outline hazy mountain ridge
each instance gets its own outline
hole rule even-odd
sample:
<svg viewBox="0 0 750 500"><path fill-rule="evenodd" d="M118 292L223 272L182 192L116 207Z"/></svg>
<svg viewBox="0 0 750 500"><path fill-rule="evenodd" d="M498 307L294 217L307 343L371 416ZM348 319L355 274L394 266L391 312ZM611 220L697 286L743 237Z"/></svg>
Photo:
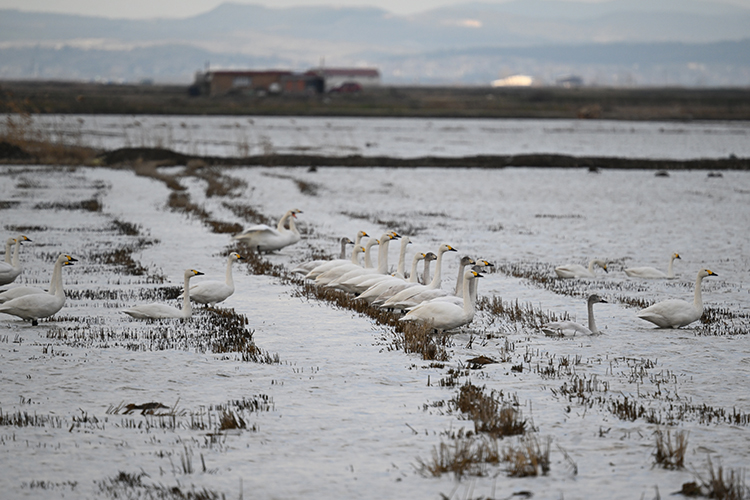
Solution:
<svg viewBox="0 0 750 500"><path fill-rule="evenodd" d="M528 73L546 82L563 73L598 74L597 81L606 83L606 74L630 72L629 82L650 84L643 65L663 65L662 71L686 71L678 65L692 64L688 73L703 72L698 78L675 77L674 84L743 85L750 83L749 57L750 9L701 0L616 0L604 3L563 2L547 0L517 0L501 4L465 3L430 10L416 15L398 16L373 7L339 8L320 6L275 9L256 5L225 3L208 12L183 19L123 20L71 15L29 13L16 10L0 10L0 78L105 78L130 81L146 78L186 82L209 61L213 67L277 67L304 70L325 58L327 65L368 65L381 67L385 83L431 82L436 83L486 83L506 73Z"/></svg>

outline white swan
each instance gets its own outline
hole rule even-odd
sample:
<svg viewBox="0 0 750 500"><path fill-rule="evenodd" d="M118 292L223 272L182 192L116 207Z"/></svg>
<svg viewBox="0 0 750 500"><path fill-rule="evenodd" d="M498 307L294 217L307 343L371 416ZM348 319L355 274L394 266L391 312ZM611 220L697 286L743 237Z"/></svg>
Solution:
<svg viewBox="0 0 750 500"><path fill-rule="evenodd" d="M13 282L22 271L23 267L20 263L19 255L21 243L24 241L32 241L25 236L21 235L14 239L12 238L6 241L6 247L5 262L0 263L0 285L5 285ZM15 244L12 261L10 259L10 242L14 242Z"/></svg>
<svg viewBox="0 0 750 500"><path fill-rule="evenodd" d="M674 253L670 258L668 269L666 274L662 271L652 267L637 267L624 269L625 274L630 277L649 279L671 279L676 278L673 269L673 264L675 259L682 259L678 253Z"/></svg>
<svg viewBox="0 0 750 500"><path fill-rule="evenodd" d="M408 281L397 283L392 283L387 289L380 293L377 298L370 302L371 305L379 307L386 301L394 295L408 288L410 288L416 285L421 285L430 281L430 263L436 260L437 256L432 252L427 252L427 253L415 255L415 259L420 255L424 255L424 257L418 259L424 262L423 267L422 282L420 282L419 277L413 269L412 273Z"/></svg>
<svg viewBox="0 0 750 500"><path fill-rule="evenodd" d="M475 305L472 299L469 287L472 280L482 277L477 271L472 270L468 270L464 273L463 286L463 307L451 302L437 300L424 302L411 310L399 320L402 321L413 321L429 325L433 328L440 332L454 329L469 323L472 321L475 313Z"/></svg>
<svg viewBox="0 0 750 500"><path fill-rule="evenodd" d="M197 303L214 305L225 300L234 293L235 289L232 273L232 264L238 260L244 259L240 254L233 252L228 257L224 282L215 280L205 281L192 285L189 290L191 300ZM179 297L183 298L184 293Z"/></svg>
<svg viewBox="0 0 750 500"><path fill-rule="evenodd" d="M638 312L637 315L640 318L655 324L661 328L678 328L689 324L700 319L703 313L703 306L701 290L701 284L704 277L711 276L719 276L708 269L703 269L698 272L695 285L694 300L692 304L686 301L677 299L666 300L655 304Z"/></svg>
<svg viewBox="0 0 750 500"><path fill-rule="evenodd" d="M183 319L190 318L192 314L192 308L190 300L190 295L189 280L194 276L203 275L204 273L191 269L187 269L184 274L184 282L183 305L182 310L176 308L165 304L157 303L153 303L134 306L128 309L121 311L134 318L141 319L163 319L172 318Z"/></svg>
<svg viewBox="0 0 750 500"><path fill-rule="evenodd" d="M351 293L356 293L355 284L364 279L363 276L370 277L377 275L380 277L386 276L388 272L388 253L389 245L391 240L401 238L396 232L391 231L382 235L378 240L378 266L375 270L368 268L353 269L328 284L327 286ZM358 278L350 283L349 281L356 277Z"/></svg>
<svg viewBox="0 0 750 500"><path fill-rule="evenodd" d="M588 318L588 328L573 321L560 321L547 323L541 327L542 331L549 336L564 336L587 335L597 335L601 333L597 328L594 317L593 305L597 303L606 303L608 302L596 294L591 294L587 300Z"/></svg>
<svg viewBox="0 0 750 500"><path fill-rule="evenodd" d="M384 274L365 274L351 278L341 283L341 286L351 293L360 294L376 284L383 282L401 282L405 281L404 272L406 248L412 241L407 237L402 237L399 255L399 261L396 273L392 275ZM387 249L384 257L386 260L385 268L387 273Z"/></svg>
<svg viewBox="0 0 750 500"><path fill-rule="evenodd" d="M460 295L462 296L448 295L441 296L430 300L435 301L445 301L452 302L458 305L463 305L463 290ZM481 274L487 271L487 267L494 267L494 264L480 258L471 269ZM470 299L476 304L478 293L477 291L478 287L478 280L472 280L469 285Z"/></svg>
<svg viewBox="0 0 750 500"><path fill-rule="evenodd" d="M62 277L62 266L72 265L72 262L77 259L70 258L66 255L64 259L61 255L56 261L53 272L52 285L49 292L45 293L38 293L21 296L6 302L0 306L0 312L17 316L25 320L30 320L35 327L38 323L37 319L48 317L54 315L63 307L65 300Z"/></svg>
<svg viewBox="0 0 750 500"><path fill-rule="evenodd" d="M241 233L233 237L234 240L240 240L251 248L259 252L269 252L277 250L298 242L301 237L299 232L296 227L294 220L302 211L298 209L293 209L286 212L279 221L276 229L272 228L264 224L255 225L247 229ZM287 220L289 224L289 229L286 228Z"/></svg>
<svg viewBox="0 0 750 500"><path fill-rule="evenodd" d="M314 268L333 261L330 259L318 259L300 264L290 272L306 275L312 271ZM340 240L340 251L339 258L332 260L342 261L346 261L346 245L353 244L355 243L347 237L342 237Z"/></svg>
<svg viewBox="0 0 750 500"><path fill-rule="evenodd" d="M358 296L356 300L363 300L371 304L380 297L380 295L395 287L402 287L402 289L418 284L418 276L417 269L418 263L426 257L426 253L416 253L413 258L411 268L410 277L408 281L394 277L389 280L379 282L372 285Z"/></svg>
<svg viewBox="0 0 750 500"><path fill-rule="evenodd" d="M558 277L563 278L595 278L594 266L596 265L602 268L606 272L608 272L606 262L599 259L593 259L589 262L588 269L578 264L569 264L557 267L554 270Z"/></svg>
<svg viewBox="0 0 750 500"><path fill-rule="evenodd" d="M428 285L420 285L408 288L397 293L380 305L379 307L385 309L404 309L416 305L414 302L405 302L415 295L426 290L436 289L440 288L442 277L442 258L445 253L450 251L454 252L458 250L447 244L442 244L438 249L435 269L435 273L431 281Z"/></svg>
<svg viewBox="0 0 750 500"><path fill-rule="evenodd" d="M448 297L451 294L442 288L436 288L434 289L426 289L400 302L396 308L410 310L419 305L420 303L440 298ZM460 296L454 295L460 303L463 297L463 291L464 275L466 266L475 264L475 262L470 256L463 256L459 262L457 284L457 289L456 293L460 293Z"/></svg>
<svg viewBox="0 0 750 500"><path fill-rule="evenodd" d="M351 263L339 265L332 268L319 275L315 279L316 286L325 286L341 277L348 272L355 269L373 269L371 258L371 251L372 247L379 244L378 239L372 238L364 245L364 260L363 265L360 265L358 261L355 261L355 257L359 258L353 254Z"/></svg>
<svg viewBox="0 0 750 500"><path fill-rule="evenodd" d="M45 290L40 288L28 286L17 286L1 293L0 294L0 304L7 302L13 299L27 295L47 293L55 294L56 285L56 273L53 271L50 281L49 289ZM61 267L64 261L74 262L78 260L69 255L61 254L58 258L55 264L55 269L57 269L58 262Z"/></svg>
<svg viewBox="0 0 750 500"><path fill-rule="evenodd" d="M358 257L356 258L352 255L351 259L346 259L345 256L341 259L336 259L325 261L309 271L305 276L306 279L314 279L318 276L331 269L340 265L345 265L352 264L359 265ZM364 231L359 231L355 237L354 248L361 246L361 240L364 238L370 236Z"/></svg>

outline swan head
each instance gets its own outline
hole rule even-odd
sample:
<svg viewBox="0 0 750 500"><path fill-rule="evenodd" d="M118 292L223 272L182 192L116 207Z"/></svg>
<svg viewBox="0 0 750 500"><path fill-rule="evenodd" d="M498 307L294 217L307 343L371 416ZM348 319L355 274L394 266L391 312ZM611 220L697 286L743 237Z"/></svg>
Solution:
<svg viewBox="0 0 750 500"><path fill-rule="evenodd" d="M464 274L464 279L469 280L473 279L482 278L483 276L480 272L472 268L473 269L467 270Z"/></svg>
<svg viewBox="0 0 750 500"><path fill-rule="evenodd" d="M31 240L27 237L23 235L19 235L14 241L18 241L22 243L22 242L26 241L30 242L33 240Z"/></svg>
<svg viewBox="0 0 750 500"><path fill-rule="evenodd" d="M347 237L342 237L340 241L342 243L345 245L352 244L354 244L354 242L350 239Z"/></svg>
<svg viewBox="0 0 750 500"><path fill-rule="evenodd" d="M606 300L597 294L593 294L589 296L588 301L589 304L602 303L609 303Z"/></svg>
<svg viewBox="0 0 750 500"><path fill-rule="evenodd" d="M203 275L204 275L204 273L193 269L189 269L185 271L185 276L186 278L190 278L194 276Z"/></svg>
<svg viewBox="0 0 750 500"><path fill-rule="evenodd" d="M366 237L370 238L369 237L369 235L364 231L359 231L357 235L360 239Z"/></svg>
<svg viewBox="0 0 750 500"><path fill-rule="evenodd" d="M438 249L438 253L444 253L450 251L457 252L457 249L456 249L450 245L446 244L442 244Z"/></svg>
<svg viewBox="0 0 750 500"><path fill-rule="evenodd" d="M472 258L468 256L463 256L460 261L460 265L465 266L469 265L473 265L476 263L475 262Z"/></svg>
<svg viewBox="0 0 750 500"><path fill-rule="evenodd" d="M474 267L478 267L482 268L482 271L486 271L485 267L486 268L490 267L494 267L494 264L488 261L483 259L479 259L478 261L477 259L476 266Z"/></svg>
<svg viewBox="0 0 750 500"><path fill-rule="evenodd" d="M297 214L301 214L303 213L301 210L297 209L293 209L289 211L291 216L295 218L297 218Z"/></svg>
<svg viewBox="0 0 750 500"><path fill-rule="evenodd" d="M608 273L607 264L605 261L599 259L595 259L594 262L597 265L602 268L605 272L606 273Z"/></svg>
<svg viewBox="0 0 750 500"><path fill-rule="evenodd" d="M364 247L360 245L361 246L355 246L353 249L354 254L357 254L365 252L365 248Z"/></svg>
<svg viewBox="0 0 750 500"><path fill-rule="evenodd" d="M425 255L424 259L427 261L433 261L437 259L437 255L432 252L427 252L429 253L423 254Z"/></svg>
<svg viewBox="0 0 750 500"><path fill-rule="evenodd" d="M389 233L386 233L382 235L380 239L382 240L386 239L390 240L399 239L402 237L398 233L394 231L390 231Z"/></svg>
<svg viewBox="0 0 750 500"><path fill-rule="evenodd" d="M681 259L680 255L678 253L674 253L672 257L672 259Z"/></svg>
<svg viewBox="0 0 750 500"><path fill-rule="evenodd" d="M233 261L238 260L242 260L244 259L240 254L236 252L232 252L231 254L230 252L229 258Z"/></svg>
<svg viewBox="0 0 750 500"><path fill-rule="evenodd" d="M699 271L698 276L700 278L702 278L710 276L717 276L719 275L715 273L708 269L701 269L703 270Z"/></svg>

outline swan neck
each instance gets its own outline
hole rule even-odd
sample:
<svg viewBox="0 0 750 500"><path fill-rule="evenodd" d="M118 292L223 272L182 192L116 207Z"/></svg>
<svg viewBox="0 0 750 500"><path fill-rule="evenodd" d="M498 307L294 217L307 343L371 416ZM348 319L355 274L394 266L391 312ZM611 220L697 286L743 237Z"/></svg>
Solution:
<svg viewBox="0 0 750 500"><path fill-rule="evenodd" d="M13 242L12 244L12 239L9 238L6 242L5 251L5 262L9 264L10 265L12 265L11 254L12 248Z"/></svg>
<svg viewBox="0 0 750 500"><path fill-rule="evenodd" d="M441 281L441 274L442 260L444 252L439 252L436 260L435 269L435 273L429 285L430 288L435 289L440 287Z"/></svg>
<svg viewBox="0 0 750 500"><path fill-rule="evenodd" d="M694 297L694 305L697 309L702 311L703 307L702 299L701 286L703 278L704 277L699 274L696 279Z"/></svg>
<svg viewBox="0 0 750 500"><path fill-rule="evenodd" d="M182 314L184 318L190 317L192 313L192 309L189 292L190 288L189 287L189 283L191 275L186 273L184 279L183 307Z"/></svg>
<svg viewBox="0 0 750 500"><path fill-rule="evenodd" d="M227 264L225 277L225 281L228 286L232 287L234 286L233 282L232 267L233 261L231 257L228 260Z"/></svg>
<svg viewBox="0 0 750 500"><path fill-rule="evenodd" d="M409 282L415 283L418 282L417 275L417 268L419 260L415 258L412 263L409 279Z"/></svg>
<svg viewBox="0 0 750 500"><path fill-rule="evenodd" d="M300 234L297 228L296 227L295 218L293 217L289 217L289 231L290 231L295 234L298 235Z"/></svg>
<svg viewBox="0 0 750 500"><path fill-rule="evenodd" d="M401 245L398 265L397 268L397 272L400 276L404 276L405 266L405 258L407 246L409 241L407 238L403 238L403 242Z"/></svg>
<svg viewBox="0 0 750 500"><path fill-rule="evenodd" d="M380 238L385 240L379 244L378 255L378 265L377 272L380 274L387 274L388 268L388 251L390 240L386 238Z"/></svg>
<svg viewBox="0 0 750 500"><path fill-rule="evenodd" d="M425 258L423 273L423 277L422 282L425 286L426 285L430 282L430 265L431 261L426 259Z"/></svg>
<svg viewBox="0 0 750 500"><path fill-rule="evenodd" d="M593 302L588 302L587 306L588 310L588 326L590 331L595 334L599 333L595 323L593 306Z"/></svg>
<svg viewBox="0 0 750 500"><path fill-rule="evenodd" d="M460 263L458 270L458 276L457 280L456 285L455 295L460 298L464 296L463 291L465 287L463 282L462 284L464 274L465 264Z"/></svg>
<svg viewBox="0 0 750 500"><path fill-rule="evenodd" d="M591 260L589 263L588 270L589 273L593 274L594 272L595 260Z"/></svg>
<svg viewBox="0 0 750 500"><path fill-rule="evenodd" d="M472 314L474 310L474 303L472 299L471 288L471 281L476 281L465 277L464 277L463 280L463 287L462 285L463 292L464 312L467 314Z"/></svg>
<svg viewBox="0 0 750 500"><path fill-rule="evenodd" d="M343 240L342 238L341 242L340 257L338 257L342 260L346 258L346 240Z"/></svg>
<svg viewBox="0 0 750 500"><path fill-rule="evenodd" d="M21 243L21 239L19 237L16 241L14 251L13 253L12 264L13 267L18 268L19 264L19 255Z"/></svg>
<svg viewBox="0 0 750 500"><path fill-rule="evenodd" d="M673 264L675 259L674 254L670 259L669 265L668 266L667 277L670 278L674 278Z"/></svg>
<svg viewBox="0 0 750 500"><path fill-rule="evenodd" d="M55 265L49 293L54 295L56 297L62 297L64 300L64 294L62 276L62 261L58 259Z"/></svg>
<svg viewBox="0 0 750 500"><path fill-rule="evenodd" d="M277 225L277 229L280 233L286 230L286 229L285 225L288 218L289 220L290 214L288 211L279 221Z"/></svg>

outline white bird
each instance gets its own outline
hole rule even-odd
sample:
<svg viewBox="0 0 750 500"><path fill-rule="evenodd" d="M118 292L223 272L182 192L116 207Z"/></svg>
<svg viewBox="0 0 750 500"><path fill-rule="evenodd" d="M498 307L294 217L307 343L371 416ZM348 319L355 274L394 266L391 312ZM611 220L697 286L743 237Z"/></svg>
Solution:
<svg viewBox="0 0 750 500"><path fill-rule="evenodd" d="M558 277L563 278L595 278L594 266L596 265L602 268L606 272L608 272L606 262L599 259L592 259L589 263L588 269L578 264L569 264L557 267L554 270Z"/></svg>
<svg viewBox="0 0 750 500"><path fill-rule="evenodd" d="M63 307L65 300L62 277L62 266L72 265L73 258L68 259L61 256L57 260L54 267L52 281L53 285L48 293L38 293L21 296L3 303L0 307L0 312L20 317L25 320L30 320L35 327L38 323L37 319L48 317L54 315Z"/></svg>
<svg viewBox="0 0 750 500"><path fill-rule="evenodd" d="M469 323L472 321L475 313L475 305L472 299L469 287L472 280L482 277L478 272L470 269L464 273L463 288L463 307L451 302L437 300L424 302L410 310L400 321L413 321L429 325L439 332L454 329Z"/></svg>
<svg viewBox="0 0 750 500"><path fill-rule="evenodd" d="M430 283L426 285L420 285L408 288L397 293L380 305L379 307L385 309L403 309L417 305L412 302L405 302L415 295L426 290L436 289L440 288L442 277L442 259L445 252L458 250L447 244L442 244L438 249L435 269L435 273Z"/></svg>
<svg viewBox="0 0 750 500"><path fill-rule="evenodd" d="M392 282L395 280L402 282L405 280L404 275L405 257L407 245L411 243L409 237L401 237L401 244L399 256L399 262L397 268L399 271L392 275L387 274L365 274L351 278L341 283L342 287L351 293L360 294L375 284L383 282ZM384 258L387 260L387 247ZM386 273L388 267L386 262ZM379 251L379 260L381 255Z"/></svg>
<svg viewBox="0 0 750 500"><path fill-rule="evenodd" d="M13 282L22 271L23 267L20 263L19 254L22 241L32 241L25 236L21 235L16 238L11 238L6 241L6 247L5 262L0 262L0 285L5 285ZM12 262L10 258L10 245L15 242L15 246L12 259Z"/></svg>
<svg viewBox="0 0 750 500"><path fill-rule="evenodd" d="M587 335L597 335L601 333L597 328L594 317L593 305L597 303L607 303L607 301L596 294L591 294L587 300L588 318L588 328L573 321L560 321L547 323L541 327L542 331L549 336L564 336Z"/></svg>
<svg viewBox="0 0 750 500"><path fill-rule="evenodd" d="M378 266L375 270L366 268L353 269L327 285L327 287L334 288L351 293L357 293L356 284L363 280L377 276L381 278L388 275L388 253L389 245L391 240L401 238L396 232L391 231L382 235L378 240ZM354 281L349 281L356 278Z"/></svg>
<svg viewBox="0 0 750 500"><path fill-rule="evenodd" d="M340 240L340 245L341 247L339 257L338 259L318 259L303 263L294 268L291 272L306 275L311 272L315 268L324 264L332 262L334 260L346 262L346 245L355 243L347 237L342 237Z"/></svg>
<svg viewBox="0 0 750 500"><path fill-rule="evenodd" d="M417 274L413 272L408 281L392 284L375 299L370 303L375 306L380 307L380 305L397 293L414 286L429 283L430 279L430 263L436 260L437 256L432 252L426 252L420 260L424 261L424 267L422 276L423 278L421 283Z"/></svg>
<svg viewBox="0 0 750 500"><path fill-rule="evenodd" d="M447 297L451 294L439 287L434 289L426 289L406 299L401 300L396 308L410 310L415 307L424 302L443 297ZM474 260L468 256L463 256L459 262L456 292L462 295L454 295L460 303L463 296L463 279L466 266L475 264Z"/></svg>
<svg viewBox="0 0 750 500"><path fill-rule="evenodd" d="M183 319L190 318L192 314L192 308L190 300L190 295L189 280L194 276L203 275L204 273L191 269L187 269L184 274L184 282L183 305L182 310L176 308L165 304L157 303L138 305L122 311L134 318L141 319L165 319L172 318Z"/></svg>
<svg viewBox="0 0 750 500"><path fill-rule="evenodd" d="M336 266L318 275L315 279L316 286L325 286L341 277L348 272L354 269L363 269L361 268L373 269L371 258L371 248L374 246L379 244L378 239L373 238L368 241L363 248L364 256L364 261L363 265L360 265L355 254L352 255L352 262L348 264L344 264Z"/></svg>
<svg viewBox="0 0 750 500"><path fill-rule="evenodd" d="M426 257L426 253L416 253L413 258L412 263L409 281L393 277L389 280L379 282L372 285L358 296L356 300L363 300L371 304L378 299L380 295L391 289L398 287L402 289L418 284L418 276L417 269L418 263Z"/></svg>
<svg viewBox="0 0 750 500"><path fill-rule="evenodd" d="M358 256L354 256L354 249L350 259L345 259L345 258L326 261L317 266L308 272L305 276L306 279L315 279L320 275L329 270L341 265L353 264L359 266ZM364 231L359 231L355 237L354 248L360 247L362 238L369 237L369 235Z"/></svg>
<svg viewBox="0 0 750 500"><path fill-rule="evenodd" d="M444 295L430 300L434 301L444 301L453 302L459 305L463 305L463 289L460 297L455 295ZM473 265L471 269L481 274L486 271L488 267L494 267L494 264L482 259L482 260L477 261L476 265ZM476 305L477 296L478 280L471 280L469 288L471 298Z"/></svg>
<svg viewBox="0 0 750 500"><path fill-rule="evenodd" d="M682 259L678 253L674 253L670 258L668 269L666 274L662 271L652 267L637 267L624 269L625 274L630 277L649 279L671 279L676 278L673 269L673 264L675 259Z"/></svg>
<svg viewBox="0 0 750 500"><path fill-rule="evenodd" d="M701 284L704 277L711 276L719 276L708 269L702 269L697 275L695 286L694 300L692 304L686 301L677 299L670 299L655 304L638 312L637 315L640 318L655 324L661 328L678 328L689 324L700 319L703 313L703 306L701 290Z"/></svg>
<svg viewBox="0 0 750 500"><path fill-rule="evenodd" d="M259 252L269 252L277 250L298 242L301 237L294 222L298 214L303 212L298 209L293 209L286 212L279 221L276 229L272 228L264 224L255 225L247 229L241 233L233 237L234 240L240 240L251 248ZM285 228L288 221L289 229Z"/></svg>
<svg viewBox="0 0 750 500"><path fill-rule="evenodd" d="M225 282L213 280L207 281L202 281L191 286L189 290L191 300L198 303L214 305L225 300L234 293L235 289L232 273L232 264L238 260L244 259L240 254L233 252L229 254L227 261Z"/></svg>
<svg viewBox="0 0 750 500"><path fill-rule="evenodd" d="M1 293L0 294L0 304L4 303L16 298L27 295L47 293L54 294L56 286L55 279L55 272L53 271L50 281L49 289L45 290L40 288L28 286L17 286ZM55 264L55 269L57 269L58 262L61 267L64 261L74 262L78 260L69 255L61 254L58 258Z"/></svg>

